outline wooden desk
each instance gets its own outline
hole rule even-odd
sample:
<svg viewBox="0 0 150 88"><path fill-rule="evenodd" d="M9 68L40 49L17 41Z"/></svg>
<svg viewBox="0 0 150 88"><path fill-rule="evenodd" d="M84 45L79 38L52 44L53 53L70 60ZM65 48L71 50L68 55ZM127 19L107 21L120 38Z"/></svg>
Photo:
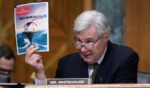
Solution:
<svg viewBox="0 0 150 88"><path fill-rule="evenodd" d="M150 84L96 84L90 85L92 84L88 85L26 85L25 88L150 88Z"/></svg>

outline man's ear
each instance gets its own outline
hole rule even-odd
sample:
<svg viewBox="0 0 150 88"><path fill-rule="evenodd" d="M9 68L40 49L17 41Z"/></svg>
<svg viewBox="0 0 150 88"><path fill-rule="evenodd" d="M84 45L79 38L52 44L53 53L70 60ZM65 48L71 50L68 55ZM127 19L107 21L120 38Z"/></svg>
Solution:
<svg viewBox="0 0 150 88"><path fill-rule="evenodd" d="M109 32L105 32L103 35L103 38L107 40L109 39Z"/></svg>

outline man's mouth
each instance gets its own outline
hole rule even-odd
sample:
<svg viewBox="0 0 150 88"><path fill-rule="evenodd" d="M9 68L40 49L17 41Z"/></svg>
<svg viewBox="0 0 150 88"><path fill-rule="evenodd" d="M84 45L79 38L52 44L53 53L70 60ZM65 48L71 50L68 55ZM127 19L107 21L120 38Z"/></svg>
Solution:
<svg viewBox="0 0 150 88"><path fill-rule="evenodd" d="M91 56L91 54L85 54L82 56L87 57Z"/></svg>

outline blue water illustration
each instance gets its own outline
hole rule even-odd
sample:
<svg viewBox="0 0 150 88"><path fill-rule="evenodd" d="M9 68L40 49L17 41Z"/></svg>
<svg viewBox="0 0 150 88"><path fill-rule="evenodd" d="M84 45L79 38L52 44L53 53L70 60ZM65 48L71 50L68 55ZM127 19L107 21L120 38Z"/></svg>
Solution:
<svg viewBox="0 0 150 88"><path fill-rule="evenodd" d="M34 45L38 47L39 51L48 51L48 41L47 40L48 36L46 31L35 31L37 32L32 32L29 37L27 34L23 33L18 33L17 36L17 44L18 46L17 50L18 54L22 54L25 53L26 49L31 45Z"/></svg>

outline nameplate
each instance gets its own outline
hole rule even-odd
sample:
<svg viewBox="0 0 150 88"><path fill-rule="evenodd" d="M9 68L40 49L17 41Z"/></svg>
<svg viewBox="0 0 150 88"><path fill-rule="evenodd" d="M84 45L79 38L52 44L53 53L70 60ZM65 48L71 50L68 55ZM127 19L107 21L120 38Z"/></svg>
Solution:
<svg viewBox="0 0 150 88"><path fill-rule="evenodd" d="M70 85L68 84L73 85L87 84L91 84L91 79L89 78L51 78L47 79L47 84L50 85Z"/></svg>

